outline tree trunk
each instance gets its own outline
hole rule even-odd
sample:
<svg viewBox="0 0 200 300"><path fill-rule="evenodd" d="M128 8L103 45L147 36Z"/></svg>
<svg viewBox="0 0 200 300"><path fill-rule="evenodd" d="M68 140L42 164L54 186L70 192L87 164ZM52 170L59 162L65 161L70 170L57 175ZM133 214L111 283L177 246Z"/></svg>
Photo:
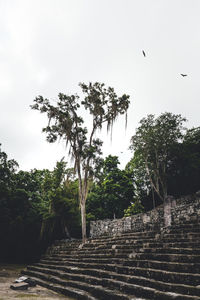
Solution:
<svg viewBox="0 0 200 300"><path fill-rule="evenodd" d="M153 205L153 209L155 209L155 197L153 187L152 185L152 199Z"/></svg>
<svg viewBox="0 0 200 300"><path fill-rule="evenodd" d="M86 216L85 203L85 199L80 199L82 200L80 205L81 207L81 215L82 231L82 240L84 244L86 241Z"/></svg>

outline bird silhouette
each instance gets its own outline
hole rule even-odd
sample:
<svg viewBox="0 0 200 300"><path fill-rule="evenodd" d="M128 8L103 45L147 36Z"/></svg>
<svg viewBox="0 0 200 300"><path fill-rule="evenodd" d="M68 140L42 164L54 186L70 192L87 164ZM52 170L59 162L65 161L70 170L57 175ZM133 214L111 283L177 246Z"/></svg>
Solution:
<svg viewBox="0 0 200 300"><path fill-rule="evenodd" d="M182 77L186 77L188 75L186 74L181 74Z"/></svg>
<svg viewBox="0 0 200 300"><path fill-rule="evenodd" d="M146 54L144 50L142 50L143 56L146 57Z"/></svg>

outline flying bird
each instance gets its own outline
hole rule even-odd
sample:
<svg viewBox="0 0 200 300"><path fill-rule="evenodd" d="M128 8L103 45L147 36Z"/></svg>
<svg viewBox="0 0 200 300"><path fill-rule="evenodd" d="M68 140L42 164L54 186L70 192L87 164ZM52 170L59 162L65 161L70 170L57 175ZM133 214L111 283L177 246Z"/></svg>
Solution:
<svg viewBox="0 0 200 300"><path fill-rule="evenodd" d="M143 56L146 57L146 54L144 50L142 50Z"/></svg>
<svg viewBox="0 0 200 300"><path fill-rule="evenodd" d="M181 74L182 77L186 77L188 75L186 74Z"/></svg>

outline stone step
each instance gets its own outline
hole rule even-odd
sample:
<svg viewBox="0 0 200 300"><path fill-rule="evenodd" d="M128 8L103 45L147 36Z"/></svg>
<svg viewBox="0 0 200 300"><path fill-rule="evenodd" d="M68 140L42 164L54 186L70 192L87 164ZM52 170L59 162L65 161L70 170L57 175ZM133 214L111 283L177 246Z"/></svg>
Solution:
<svg viewBox="0 0 200 300"><path fill-rule="evenodd" d="M88 249L74 250L70 252L63 251L59 251L57 254L61 255L60 256L64 255L68 255L72 256L73 255L77 255L84 256L85 254L89 255L94 256L97 254L105 254L105 249L95 249L93 250L89 248L90 249L86 248ZM129 247L119 248L114 247L112 248L108 248L106 249L106 253L110 255L111 254L115 255L116 253L121 254L129 254L134 249L138 249L138 252L141 247L137 246L127 246Z"/></svg>
<svg viewBox="0 0 200 300"><path fill-rule="evenodd" d="M95 241L104 240L108 240L114 238L130 237L130 236L134 238L136 237L143 236L141 237L145 236L143 237L149 236L153 236L159 232L160 231L137 231L139 232L131 231L127 231L129 232L124 232L117 234L116 234L112 236L106 235L102 235L98 237L90 239L91 240Z"/></svg>
<svg viewBox="0 0 200 300"><path fill-rule="evenodd" d="M142 238L142 237L146 238L149 237L153 237L157 234L161 234L160 233L159 231L145 231L147 232L140 231L142 232L132 233L134 232L120 233L122 234L109 237L111 236L101 236L96 238L90 239L88 240L91 241L94 243L98 243L102 241L106 241L109 240L109 241L117 239L122 239L122 240L126 238L130 239ZM190 234L199 235L200 233L200 224L196 225L192 224L188 224L191 226L172 226L168 229L169 228L164 229L171 232L168 234L175 235L179 234L182 235L192 235Z"/></svg>
<svg viewBox="0 0 200 300"><path fill-rule="evenodd" d="M187 237L182 237L176 238L176 235L175 237L171 238L173 237L163 237L158 240L162 241L164 243L170 243L181 242L179 243L188 242L200 242L200 238L198 237L199 238L191 236Z"/></svg>
<svg viewBox="0 0 200 300"><path fill-rule="evenodd" d="M68 266L57 266L56 269L57 273L55 273L55 265L45 265L39 264L36 266L32 266L27 269L35 270L41 272L44 270L48 270L46 272L54 275L57 274L62 270L67 278L68 275L68 279L73 279L73 275L76 280L83 280L87 279L87 281L92 282L92 280L96 281L96 285L97 283L103 284L102 283L99 278L108 278L117 280L148 287L155 288L162 291L174 292L184 294L188 294L193 295L200 296L200 289L190 285L168 283L152 279L153 278L147 278L139 276L132 276L124 274L120 274L115 272L109 272L104 270L84 268L76 267L76 268ZM50 273L52 269L54 273ZM87 277L82 276L87 274Z"/></svg>
<svg viewBox="0 0 200 300"><path fill-rule="evenodd" d="M85 252L81 253L77 253L65 254L66 253L52 254L51 257L57 259L59 255L59 257L65 259L75 259L73 260L79 259L79 258L84 260L89 258L90 259L94 259L96 260L101 259L105 259L107 258L112 260L116 258L124 259L128 258L133 259L131 258L157 260L165 261L184 262L200 263L200 255L198 254L189 253L189 251L182 250L181 252L178 248L176 252L174 249L167 248L156 249L149 248L139 249L138 252L136 248L131 251L130 250L117 252L116 251L112 252L105 251L107 252L103 253L89 253Z"/></svg>
<svg viewBox="0 0 200 300"><path fill-rule="evenodd" d="M150 242L149 242L142 243L131 243L117 244L113 244L97 246L95 248L89 247L91 248L83 248L76 253L100 253L101 251L106 252L113 249L117 250L134 249L158 248L163 249L171 248L184 249L191 249L196 248L198 252L200 248L200 243L197 242L193 243L186 242L170 243L168 242L164 243Z"/></svg>
<svg viewBox="0 0 200 300"><path fill-rule="evenodd" d="M159 269L155 269L143 267L135 266L131 266L127 263L125 266L125 262L123 265L118 262L118 263L111 262L107 261L107 263L103 262L102 263L98 262L93 262L93 267L100 270L105 270L119 273L124 274L137 276L141 276L154 279L157 280L165 281L174 283L178 283L197 286L195 285L200 285L200 274L198 273L194 274L185 272L185 273L180 272L176 272ZM79 261L75 263L75 261L69 261L63 262L63 266L73 266L78 267L79 265L84 268L83 264L80 259L80 261ZM91 261L90 263L85 261L85 265L87 268L87 264L91 269Z"/></svg>
<svg viewBox="0 0 200 300"><path fill-rule="evenodd" d="M161 253L166 252L167 252L167 249L171 249L169 253L177 253L196 254L200 254L200 244L198 243L190 243L190 247L189 248L189 243L173 243L169 244L157 243L156 244L150 243L144 243L143 245L133 244L134 245L127 244L117 245L113 245L109 247L96 247L92 249L90 248L75 249L71 251L59 250L61 251L54 252L61 255L64 254L81 254L85 253L89 254L100 253L105 253L105 251L108 253L114 253L122 251L126 253L134 249L137 251L143 248L147 252L157 252L161 251ZM195 246L199 246L196 249Z"/></svg>
<svg viewBox="0 0 200 300"><path fill-rule="evenodd" d="M187 237L178 237L180 238L172 237L162 237L161 239L160 235L158 238L154 239L139 239L139 238L134 240L132 239L126 239L122 241L117 240L113 240L111 241L94 244L95 243L88 243L84 245L84 249L89 248L100 247L98 246L104 247L117 244L117 245L121 245L125 243L128 244L135 244L142 245L145 243L154 243L155 241L159 241L165 243L173 243L180 242L178 243L195 242L200 242L200 238L195 237L191 236L186 238Z"/></svg>
<svg viewBox="0 0 200 300"><path fill-rule="evenodd" d="M200 226L197 226L193 228L174 228L174 229L170 227L168 230L165 230L172 234L181 234L185 233L190 234L195 234L199 233L200 229Z"/></svg>
<svg viewBox="0 0 200 300"><path fill-rule="evenodd" d="M186 230L190 230L192 233L192 231L200 228L200 223L198 222L194 223L196 222L192 223L185 224L187 223L181 224L173 224L169 227L166 227L160 230L170 229L171 230L175 230L179 231L179 230L183 231Z"/></svg>
<svg viewBox="0 0 200 300"><path fill-rule="evenodd" d="M76 291L78 290L78 294L76 296L74 295L77 299L100 300L145 300L144 298L138 297L134 295L128 294L128 295L123 293L123 292L113 289L109 289L104 286L98 285L93 285L82 282L68 280L64 280L56 276L40 273L41 272L24 271L24 273L32 278L36 279L37 284L41 285L45 282L45 285L48 289L48 285L52 287L56 285L62 288L70 290L72 289ZM56 290L59 292L63 294L63 292L61 288L60 290ZM196 300L194 297L190 299L192 300ZM88 297L90 298L84 298L86 297L84 296ZM42 280L42 284L41 283Z"/></svg>
<svg viewBox="0 0 200 300"><path fill-rule="evenodd" d="M119 266L128 266L145 268L158 269L170 271L173 271L185 273L199 273L200 268L200 264L196 263L187 263L167 262L151 260L134 260L133 259L129 260L121 261L121 265L120 263ZM60 260L49 260L43 259L45 260L41 260L41 264L60 265L65 265L84 268L86 267L93 268L99 268L99 263L78 261L78 262L74 261ZM119 265L115 263L114 265L113 263L113 269Z"/></svg>
<svg viewBox="0 0 200 300"><path fill-rule="evenodd" d="M154 237L156 233L150 232L142 232L144 233L139 233L137 234L133 233L127 234L127 233L119 235L114 236L112 237L108 236L90 239L87 240L87 244L98 244L102 242L106 243L108 241L122 240L123 241L125 239L135 239L139 237L141 240L141 237L144 237L144 239L149 238L154 238ZM53 245L49 248L54 247L66 247L67 249L76 248L83 242L80 240L74 242L68 242L68 240L61 240L59 241L55 241L54 245Z"/></svg>
<svg viewBox="0 0 200 300"><path fill-rule="evenodd" d="M190 232L192 231L186 232L184 231L180 232L176 232L170 231L169 233L165 233L164 236L166 238L172 238L176 237L177 239L182 238L200 238L200 234L199 230L198 232Z"/></svg>
<svg viewBox="0 0 200 300"><path fill-rule="evenodd" d="M84 245L78 246L81 248L78 248L77 244L78 243L74 244L74 248L70 247L72 248L66 247L64 243L60 246L52 247L50 252L50 250L47 251L47 253L51 253L55 252L59 252L60 250L65 251L65 250L70 252L70 251L82 248L82 249L86 249L90 248L94 249L95 248L106 249L112 247L112 245L124 246L124 244L131 245L135 245L142 246L147 243L152 244L152 246L158 242L163 243L163 245L170 244L180 244L195 243L200 246L200 238L199 238L192 236L187 237L189 238L184 238L182 237L177 240L177 238L173 237L168 238L164 237L161 238L163 239L159 239L159 235L156 240L151 238L152 239L139 239L135 240L131 239L127 239L122 241L120 240L114 240L95 244L90 241L89 241Z"/></svg>
<svg viewBox="0 0 200 300"><path fill-rule="evenodd" d="M107 258L113 259L111 258L122 258L120 259L126 258L130 255L130 251L126 252L128 253L123 253L123 251L120 253L104 253L106 252L102 253L92 253L87 254L87 252L83 253L78 253L64 254L66 253L53 254L50 256L57 258L58 256L66 259L70 259L87 258L98 258L102 259Z"/></svg>
<svg viewBox="0 0 200 300"><path fill-rule="evenodd" d="M60 284L51 283L51 282L44 280L40 279L42 278L35 277L31 275L31 278L39 285L52 290L60 294L62 294L69 297L73 297L74 299L87 300L96 300L98 299L92 296L87 292L76 288L64 286Z"/></svg>
<svg viewBox="0 0 200 300"><path fill-rule="evenodd" d="M171 262L167 261L167 262L162 261L150 260L132 260L134 259L126 261L122 264L125 266L130 266L134 267L134 266L138 267L147 268L158 269L175 272L190 273L197 273L198 275L200 268L200 264L198 263L189 263Z"/></svg>
<svg viewBox="0 0 200 300"><path fill-rule="evenodd" d="M190 255L172 254L168 254L148 253L131 253L133 254L129 254L129 258L128 259L126 255L125 258L119 257L94 257L76 257L72 258L68 257L69 258L63 257L65 256L61 257L59 255L55 255L51 257L49 256L44 258L44 259L53 260L72 261L81 262L79 261L87 262L91 262L103 264L110 263L115 263L120 264L120 263L125 261L134 259L141 260L150 260L168 262L192 263L200 263L199 255Z"/></svg>
<svg viewBox="0 0 200 300"><path fill-rule="evenodd" d="M134 236L125 236L121 235L123 236L117 236L111 237L108 239L97 239L93 240L95 239L88 240L86 245L85 246L89 244L96 245L109 242L110 243L114 241L115 243L115 241L124 242L124 240L143 240L154 239L155 235L153 235L141 236L141 235L133 237Z"/></svg>
<svg viewBox="0 0 200 300"><path fill-rule="evenodd" d="M190 223L192 222L184 222L184 224L172 224L170 227L170 229L190 229L192 232L192 229L197 227L198 229L200 226L200 222L197 221L195 222Z"/></svg>
<svg viewBox="0 0 200 300"><path fill-rule="evenodd" d="M149 299L171 299L192 300L196 300L200 298L197 296L192 296L181 294L169 292L165 292L154 289L149 287L145 287L138 285L124 282L119 280L109 279L102 279L102 286L100 285L94 286L93 284L89 284L84 282L80 282L75 280L71 281L72 280L64 280L56 276L51 276L53 275L46 274L39 272L25 271L25 274L29 276L39 277L43 280L48 280L57 284L61 284L64 286L73 286L71 287L84 290L88 292L94 296L99 298L96 299L133 299L137 297ZM121 292L125 292L126 294L123 295L127 298L122 298ZM109 285L109 296L106 292ZM96 287L100 289L100 295L96 288ZM60 273L61 276L66 276L60 272Z"/></svg>
<svg viewBox="0 0 200 300"><path fill-rule="evenodd" d="M142 249L140 248L135 248L134 251L140 251L144 253L160 253L177 254L185 254L196 255L200 255L200 249L188 248L156 248L151 247L149 248L146 247Z"/></svg>
<svg viewBox="0 0 200 300"><path fill-rule="evenodd" d="M50 247L39 263L28 267L24 274L34 277L38 280L51 287L59 288L58 291L72 297L66 293L72 289L75 299L125 299L129 300L138 299L153 299L160 300L164 299L189 300L196 300L200 298L200 220L194 215L195 219L194 223L190 220L179 224L174 224L168 228L164 228L160 231L158 230L131 232L127 232L115 235L111 237L107 236L102 236L92 239L88 239L86 243L82 244L81 240L65 240L57 241Z"/></svg>
<svg viewBox="0 0 200 300"><path fill-rule="evenodd" d="M52 255L57 255L62 256L67 258L72 256L77 257L75 256L86 257L91 256L91 257L95 256L99 257L99 255L103 255L104 258L105 254L105 250L107 255L114 255L114 256L122 254L122 255L126 254L127 255L133 252L134 251L138 253L138 252L145 253L160 253L177 254L175 253L182 254L200 254L200 248L194 249L196 248L178 248L166 247L166 245L159 245L163 247L155 247L153 244L150 248L148 243L143 245L143 249L141 246L135 245L129 246L131 245L112 245L112 248L106 248L108 249L102 248L96 248L92 250L91 248L82 249L78 250L66 251L63 250L57 251L52 252Z"/></svg>
<svg viewBox="0 0 200 300"><path fill-rule="evenodd" d="M149 247L167 248L169 247L174 248L200 248L200 243L195 241L196 242L182 242L168 243L158 242L154 241L156 242L150 242L144 243L145 248L146 247L150 246ZM119 245L118 247L120 247Z"/></svg>
<svg viewBox="0 0 200 300"><path fill-rule="evenodd" d="M89 242L96 243L109 240L110 241L118 239L122 239L126 238L130 239L139 237L140 238L144 236L144 238L149 237L153 237L160 232L156 231L142 231L140 232L129 232L123 233L120 235L112 236L114 237L105 236L97 237L99 238L88 239ZM188 233L191 235L192 233L196 234L200 233L200 223L194 224L188 223L190 224L176 225L172 225L170 228L171 235L179 233ZM81 244L81 240L75 240L71 241L67 240L57 240L59 241L55 241L54 245L56 246L69 245L66 247L72 247L77 246Z"/></svg>
<svg viewBox="0 0 200 300"><path fill-rule="evenodd" d="M153 260L164 261L175 262L196 263L200 263L200 255L191 255L179 254L175 254L163 253L165 254L157 253L133 253L131 256L131 258L129 254L129 258L141 259Z"/></svg>

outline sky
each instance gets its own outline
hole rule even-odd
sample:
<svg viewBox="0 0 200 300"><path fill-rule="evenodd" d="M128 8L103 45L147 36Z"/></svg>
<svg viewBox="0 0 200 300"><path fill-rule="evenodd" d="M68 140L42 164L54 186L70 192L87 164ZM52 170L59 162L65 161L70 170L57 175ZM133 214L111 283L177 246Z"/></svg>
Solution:
<svg viewBox="0 0 200 300"><path fill-rule="evenodd" d="M55 165L64 155L67 162L68 160L65 144L61 141L50 145L46 140L41 128L46 126L47 122L46 118L37 111L30 110L30 106L38 95L56 101L59 92L70 95L76 93L82 95L78 83L103 82L107 86L113 87L118 95L126 94L130 95L130 106L128 112L128 125L125 131L125 120L123 116L119 117L113 128L112 142L105 129L98 136L104 141L103 150L104 157L110 154L119 156L122 169L133 155L128 148L130 144L130 139L134 134L140 120L150 114L157 116L164 112L171 112L175 114L180 114L188 119L186 126L190 128L199 126L200 104L200 76L200 0L0 0L0 136L1 150L7 153L9 159L15 159L22 170L41 169L53 169ZM146 52L146 57L142 55L142 50ZM182 78L181 73L189 75Z"/></svg>

